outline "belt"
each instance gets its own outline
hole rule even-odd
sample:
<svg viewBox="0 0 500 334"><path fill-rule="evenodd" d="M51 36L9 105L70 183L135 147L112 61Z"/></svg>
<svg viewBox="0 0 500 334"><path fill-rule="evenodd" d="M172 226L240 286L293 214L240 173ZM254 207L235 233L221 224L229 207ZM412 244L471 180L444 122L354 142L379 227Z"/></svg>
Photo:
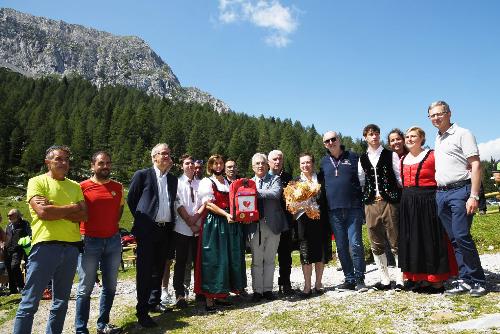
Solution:
<svg viewBox="0 0 500 334"><path fill-rule="evenodd" d="M167 226L172 223L170 222L155 222L155 223L157 226L162 228Z"/></svg>
<svg viewBox="0 0 500 334"><path fill-rule="evenodd" d="M458 188L460 188L471 183L471 180L469 179L460 181L452 183L451 183L445 186L439 186L438 185L437 190L442 191L446 191Z"/></svg>

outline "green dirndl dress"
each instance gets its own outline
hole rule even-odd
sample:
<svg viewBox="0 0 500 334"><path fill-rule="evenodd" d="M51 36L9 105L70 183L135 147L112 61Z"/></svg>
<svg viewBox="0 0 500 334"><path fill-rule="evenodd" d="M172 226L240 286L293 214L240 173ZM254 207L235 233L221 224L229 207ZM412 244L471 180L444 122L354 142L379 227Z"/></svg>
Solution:
<svg viewBox="0 0 500 334"><path fill-rule="evenodd" d="M245 261L245 241L243 227L241 223L228 223L226 217L215 214L209 211L202 225L201 237L199 240L197 268L197 273L195 283L195 293L202 294L210 298L225 298L230 292L237 293L243 291L247 284ZM213 203L222 209L227 210L229 206L229 194L218 190L214 182L212 180L215 200Z"/></svg>

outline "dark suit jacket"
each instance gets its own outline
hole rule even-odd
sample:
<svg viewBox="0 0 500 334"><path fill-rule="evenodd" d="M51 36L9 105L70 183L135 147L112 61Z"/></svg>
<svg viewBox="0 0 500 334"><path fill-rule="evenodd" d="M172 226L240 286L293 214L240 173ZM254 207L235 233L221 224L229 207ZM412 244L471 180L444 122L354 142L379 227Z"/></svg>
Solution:
<svg viewBox="0 0 500 334"><path fill-rule="evenodd" d="M134 218L134 222L131 233L138 238L145 238L153 228L155 224L155 219L158 212L159 206L158 185L154 167L136 171L132 178L128 194L127 201L130 210ZM170 206L172 221L172 228L175 218L174 203L176 198L178 179L168 172L167 179Z"/></svg>

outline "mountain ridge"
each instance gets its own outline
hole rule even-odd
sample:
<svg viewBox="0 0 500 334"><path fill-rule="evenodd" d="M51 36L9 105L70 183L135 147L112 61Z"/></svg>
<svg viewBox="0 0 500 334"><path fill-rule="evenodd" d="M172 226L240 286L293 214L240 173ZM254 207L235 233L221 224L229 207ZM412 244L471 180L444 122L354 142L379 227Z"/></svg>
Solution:
<svg viewBox="0 0 500 334"><path fill-rule="evenodd" d="M161 96L176 101L207 103L218 113L232 112L231 108L223 101L196 87L183 87L169 65L142 39L136 36L120 36L81 25L68 23L64 21L35 16L7 8L0 8L0 66L9 68L26 76L37 77L56 74L62 76L77 74L88 80L99 88L108 85L121 85L137 88L151 95Z"/></svg>

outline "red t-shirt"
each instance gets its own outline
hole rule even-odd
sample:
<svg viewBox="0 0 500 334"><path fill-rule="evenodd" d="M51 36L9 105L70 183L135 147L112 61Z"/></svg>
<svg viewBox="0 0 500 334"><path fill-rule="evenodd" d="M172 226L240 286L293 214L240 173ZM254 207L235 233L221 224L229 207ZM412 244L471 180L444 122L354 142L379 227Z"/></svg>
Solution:
<svg viewBox="0 0 500 334"><path fill-rule="evenodd" d="M88 213L88 221L80 223L80 231L82 235L86 235L92 237L107 238L112 236L118 232L120 215L120 207L124 204L123 193L123 186L118 182L111 180L104 184L99 184L89 179L80 183L87 207Z"/></svg>

